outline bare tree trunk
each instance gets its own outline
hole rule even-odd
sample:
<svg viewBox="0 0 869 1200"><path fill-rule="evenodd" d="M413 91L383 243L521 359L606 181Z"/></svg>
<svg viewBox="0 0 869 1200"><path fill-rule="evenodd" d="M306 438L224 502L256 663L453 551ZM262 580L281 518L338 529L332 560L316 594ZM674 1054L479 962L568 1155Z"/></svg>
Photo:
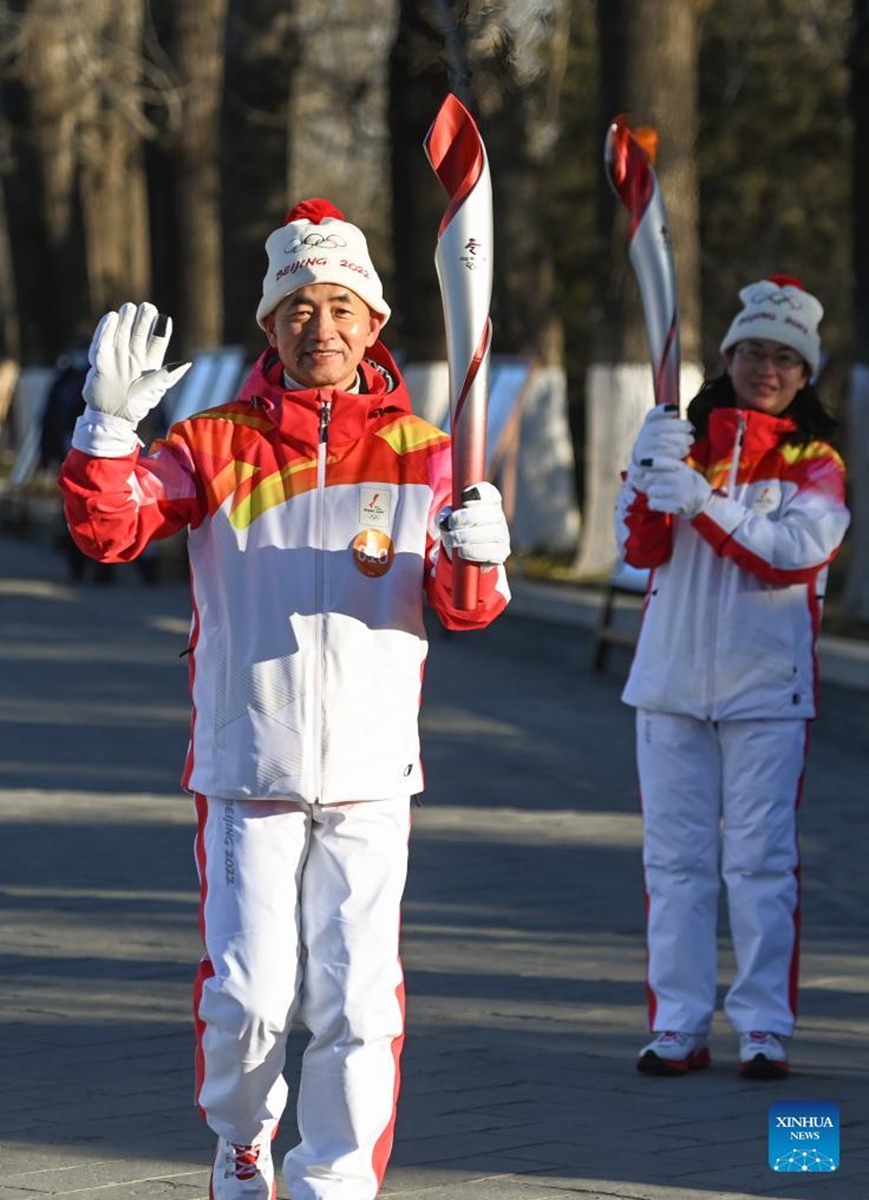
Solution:
<svg viewBox="0 0 869 1200"><path fill-rule="evenodd" d="M549 168L558 130L558 107L569 33L569 4L561 0L531 9L517 0L501 0L495 6L475 0L463 5L454 0L401 0L399 26L392 57L392 100L389 120L392 133L395 243L402 249L395 271L402 341L413 361L443 357L442 310L432 258L446 199L422 153L423 138L447 91L452 90L467 104L478 123L489 155L495 207L495 285L493 298L494 348L530 356L547 365L561 366L563 336L555 302L552 239L542 207L542 177Z"/></svg>
<svg viewBox="0 0 869 1200"><path fill-rule="evenodd" d="M515 0L505 0L498 6L473 0L463 27L467 58L472 67L468 83L469 101L479 118L490 159L496 203L496 280L494 312L495 349L528 356L543 365L561 368L563 361L563 328L556 304L552 229L545 203L545 175L552 165L552 153L558 137L558 115L570 27L570 7L566 0L554 0L531 9Z"/></svg>
<svg viewBox="0 0 869 1200"><path fill-rule="evenodd" d="M91 24L93 62L102 86L93 88L82 103L80 144L81 166L80 185L87 254L91 307L96 314L130 300L138 302L150 296L150 249L148 208L142 138L150 132L142 110L142 50L143 0L128 0L121 6L110 0L93 0L86 13Z"/></svg>
<svg viewBox="0 0 869 1200"><path fill-rule="evenodd" d="M396 16L394 0L307 0L297 5L295 27L298 44L298 64L290 79L290 124L293 139L288 156L288 195L292 201L312 196L326 196L365 232L374 262L389 294L392 271L391 198L388 131L389 51L395 35Z"/></svg>
<svg viewBox="0 0 869 1200"><path fill-rule="evenodd" d="M434 260L437 232L445 207L445 196L422 151L424 137L448 90L443 32L431 3L418 0L399 0L399 21L390 61L389 123L391 138L392 219L393 241L396 248L394 271L394 333L412 363L443 363L445 356L443 315ZM445 370L439 370L442 390L446 391Z"/></svg>
<svg viewBox="0 0 869 1200"><path fill-rule="evenodd" d="M570 32L571 5L565 0L529 5L521 0L503 0L495 5L473 0L461 28L468 68L468 98L478 118L491 163L495 214L495 285L492 309L495 353L528 359L534 373L526 393L520 429L515 504L511 525L514 549L526 552L574 553L579 532L573 451L567 409L563 324L556 297L555 256L556 237L548 183L559 132L559 111Z"/></svg>
<svg viewBox="0 0 869 1200"><path fill-rule="evenodd" d="M224 63L227 0L200 0L196 3L171 3L164 10L169 32L167 49L179 72L183 103L182 125L171 146L172 186L177 243L175 267L175 335L172 354L187 354L223 343L223 286L220 173L220 121Z"/></svg>
<svg viewBox="0 0 869 1200"><path fill-rule="evenodd" d="M226 77L224 92L222 174L225 281L225 339L246 346L251 356L263 347L263 334L254 320L266 267L264 246L267 236L281 222L292 198L287 191L288 155L292 150L292 126L289 120L290 83L299 60L292 5L276 6L272 0L229 0Z"/></svg>
<svg viewBox="0 0 869 1200"><path fill-rule="evenodd" d="M9 81L4 89L4 108L14 129L12 153L17 186L8 192L9 223L17 231L12 246L20 309L22 356L27 363L52 360L79 326L88 309L82 235L76 189L78 118L82 100L91 84L88 73L89 42L74 0L35 0L25 11L12 16L16 54L6 73Z"/></svg>
<svg viewBox="0 0 869 1200"><path fill-rule="evenodd" d="M698 193L695 155L698 85L698 16L704 0L597 0L601 61L601 147L608 122L626 111L635 125L651 125L660 131L661 141L656 171L668 213L675 254L681 319L682 381L683 403L701 382ZM603 320L597 331L597 352L586 382L586 491L583 545L575 568L582 577L606 577L616 561L612 516L622 468L627 462L632 439L654 397L645 326L638 290L628 265L625 214L616 206L601 172L602 206L602 243L609 247L603 284Z"/></svg>
<svg viewBox="0 0 869 1200"><path fill-rule="evenodd" d="M869 216L869 164L866 159L866 147L869 136L869 3L865 0L854 0L854 28L849 57L851 72L850 103L853 121L853 186L855 313L855 361L850 382L848 434L848 459L852 522L850 534L850 560L844 600L845 613L854 620L869 621Z"/></svg>
<svg viewBox="0 0 869 1200"><path fill-rule="evenodd" d="M20 362L21 352L21 342L16 285L10 228L5 197L5 188L0 187L0 360L11 359ZM5 121L0 124L0 136L2 136L5 149L9 134Z"/></svg>

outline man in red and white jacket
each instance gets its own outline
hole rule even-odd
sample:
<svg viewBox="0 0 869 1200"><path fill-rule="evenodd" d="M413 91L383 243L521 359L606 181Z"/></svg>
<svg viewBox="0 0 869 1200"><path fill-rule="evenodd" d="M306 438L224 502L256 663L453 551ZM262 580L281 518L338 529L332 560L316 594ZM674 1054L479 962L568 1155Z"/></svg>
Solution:
<svg viewBox="0 0 869 1200"><path fill-rule="evenodd" d="M378 335L390 314L362 232L324 200L300 203L267 241L268 268L256 317L269 341L235 401L184 420L143 454L135 426L187 369L162 366L172 324L149 304L127 305L103 318L93 338L85 408L60 475L69 526L80 549L102 562L130 561L152 541L188 529L193 599L190 663L193 716L183 783L196 797L203 956L196 984L197 1102L219 1139L211 1183L213 1200L272 1200L276 1193L271 1147L288 1095L283 1076L286 1040L294 1018L310 1031L298 1096L300 1143L285 1156L284 1172L293 1200L371 1200L379 1188L391 1150L403 1030L403 984L398 952L399 908L406 875L410 796L422 789L417 712L427 648L422 609L426 598L450 630L482 628L498 615L510 599L504 569L510 541L499 493L483 480L467 491L465 505L452 511L449 437L412 413L406 387ZM456 554L481 566L478 608L466 613L452 603L452 563Z"/></svg>

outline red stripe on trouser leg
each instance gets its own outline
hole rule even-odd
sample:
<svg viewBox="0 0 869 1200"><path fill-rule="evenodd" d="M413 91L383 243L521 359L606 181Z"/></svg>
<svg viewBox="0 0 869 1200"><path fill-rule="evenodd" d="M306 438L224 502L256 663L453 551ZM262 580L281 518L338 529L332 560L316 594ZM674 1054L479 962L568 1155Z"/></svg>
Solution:
<svg viewBox="0 0 869 1200"><path fill-rule="evenodd" d="M650 1031L655 1031L658 1002L656 993L652 987L649 976L649 967L650 961L648 936L645 945L645 962L646 968L645 991L646 996L649 1027ZM648 892L644 884L644 903L646 926L648 930L650 907L650 900Z"/></svg>
<svg viewBox="0 0 869 1200"><path fill-rule="evenodd" d="M801 944L801 897L802 893L801 872L801 864L798 826L795 822L796 852L795 876L797 892L796 908L794 914L794 940L792 957L790 965L788 986L790 1006L796 1021L798 1010L798 992ZM807 760L811 733L811 724L806 721L804 748L804 767L798 783L795 802L795 809L798 814L801 805L804 790Z"/></svg>
<svg viewBox="0 0 869 1200"><path fill-rule="evenodd" d="M402 1034L393 1041L392 1049L394 1068L393 1098L391 1118L376 1142L372 1158L372 1166L377 1182L378 1190L382 1184L391 1154L394 1138L394 1132L401 1078L400 1069L400 1059L404 1043L404 1031L406 1024L406 997L403 970L399 959L399 969L402 973L400 982L396 989L395 993L401 1016ZM410 817L408 813L408 842L410 835Z"/></svg>
<svg viewBox="0 0 869 1200"><path fill-rule="evenodd" d="M195 1081L194 1102L204 1118L205 1114L199 1103L199 1097L203 1082L205 1067L202 1041L205 1029L205 1024L200 1015L202 992L206 980L214 976L214 969L209 959L205 957L199 962L194 983L193 1010L195 1037ZM197 820L197 831L194 843L194 853L200 888L200 898L198 918L200 934L204 942L205 932L205 919L204 914L207 891L206 851L205 846L204 830L208 809L207 798L198 792L195 796L195 804Z"/></svg>
<svg viewBox="0 0 869 1200"><path fill-rule="evenodd" d="M372 1165L379 1189L382 1184L393 1146L397 1104L400 1087L400 1058L404 1042L404 1032L398 1037L394 1039L392 1047L394 1070L393 1103L391 1118L381 1134L375 1146L372 1161ZM396 997L402 1014L402 1025L404 1025L406 1008L405 1001L405 989L403 981L396 990Z"/></svg>
<svg viewBox="0 0 869 1200"><path fill-rule="evenodd" d="M196 1040L195 1061L195 1089L194 1100L202 1116L206 1117L205 1111L198 1102L204 1080L205 1064L203 1045L203 1038L206 1026L200 1015L200 1006L203 988L206 981L214 976L214 969L209 959L205 958L200 962L197 972L194 987L194 1024Z"/></svg>
<svg viewBox="0 0 869 1200"><path fill-rule="evenodd" d="M647 936L645 944L645 990L647 1005L649 1028L652 1032L656 1029L655 1022L657 1010L657 997L650 983L649 970L649 947ZM643 891L646 930L648 930L649 921L650 899L644 876ZM643 809L642 789L638 793L639 805L641 816Z"/></svg>

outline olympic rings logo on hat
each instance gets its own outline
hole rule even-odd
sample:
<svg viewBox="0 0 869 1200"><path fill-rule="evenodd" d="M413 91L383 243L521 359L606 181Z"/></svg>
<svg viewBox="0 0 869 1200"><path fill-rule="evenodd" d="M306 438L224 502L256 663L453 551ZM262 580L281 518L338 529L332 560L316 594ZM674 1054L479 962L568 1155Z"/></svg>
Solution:
<svg viewBox="0 0 869 1200"><path fill-rule="evenodd" d="M801 300L797 297L789 294L779 289L775 291L769 291L764 289L753 292L749 297L750 303L754 304L769 303L775 305L787 304L793 310L800 310L803 306Z"/></svg>
<svg viewBox="0 0 869 1200"><path fill-rule="evenodd" d="M311 231L303 237L298 237L285 244L283 251L286 255L294 253L304 246L325 249L335 249L346 248L347 244L346 240L336 233L323 234L317 231Z"/></svg>

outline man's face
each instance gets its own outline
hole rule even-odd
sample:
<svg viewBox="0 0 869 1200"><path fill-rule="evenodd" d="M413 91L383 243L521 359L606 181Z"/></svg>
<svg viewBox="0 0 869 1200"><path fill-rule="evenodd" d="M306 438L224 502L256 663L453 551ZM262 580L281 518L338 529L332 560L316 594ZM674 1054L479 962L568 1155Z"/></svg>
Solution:
<svg viewBox="0 0 869 1200"><path fill-rule="evenodd" d="M284 366L295 381L308 387L346 389L355 383L357 368L366 351L376 341L384 319L372 312L359 296L340 285L319 283L305 286L285 298L264 321L269 343L275 347Z"/></svg>

